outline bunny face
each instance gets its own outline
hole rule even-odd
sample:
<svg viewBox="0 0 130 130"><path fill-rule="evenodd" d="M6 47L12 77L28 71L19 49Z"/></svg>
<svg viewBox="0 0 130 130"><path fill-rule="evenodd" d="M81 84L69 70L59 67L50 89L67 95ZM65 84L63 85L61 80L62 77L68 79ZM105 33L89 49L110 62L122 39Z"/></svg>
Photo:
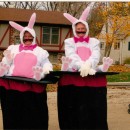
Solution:
<svg viewBox="0 0 130 130"><path fill-rule="evenodd" d="M34 38L32 43L33 45L36 44L36 35L34 29L31 29L27 27L25 27L22 31L21 33L20 31L20 37L21 43L23 43L24 45L23 38L25 31L28 31Z"/></svg>
<svg viewBox="0 0 130 130"><path fill-rule="evenodd" d="M31 32L31 34L34 38L32 43L33 45L36 44L36 34L34 29L33 28L36 18L36 13L33 13L29 21L28 26L24 27L14 22L10 21L9 24L13 27L19 31L20 31L20 40L22 44L24 44L23 41L23 36L25 31L28 31L30 34Z"/></svg>
<svg viewBox="0 0 130 130"><path fill-rule="evenodd" d="M76 29L75 26L77 23L81 23L85 25L87 31L86 32L85 36L84 37L88 36L89 30L88 23L82 20L77 20L76 22L72 24L72 27L74 36L78 37L76 33Z"/></svg>
<svg viewBox="0 0 130 130"><path fill-rule="evenodd" d="M26 46L28 46L32 45L32 44L34 37L27 31L26 30L23 37L23 41Z"/></svg>
<svg viewBox="0 0 130 130"><path fill-rule="evenodd" d="M86 17L87 19L90 9L90 7L87 7L83 12L79 19L76 18L67 13L62 14L72 23L72 27L74 36L78 37L76 33L75 26L77 23L83 23L86 27L86 31L87 29L86 33L84 37L88 36L89 30L88 23L86 21Z"/></svg>
<svg viewBox="0 0 130 130"><path fill-rule="evenodd" d="M87 31L86 27L83 23L79 22L81 23L77 23L75 26L75 30L78 37L84 37L86 35L86 31Z"/></svg>

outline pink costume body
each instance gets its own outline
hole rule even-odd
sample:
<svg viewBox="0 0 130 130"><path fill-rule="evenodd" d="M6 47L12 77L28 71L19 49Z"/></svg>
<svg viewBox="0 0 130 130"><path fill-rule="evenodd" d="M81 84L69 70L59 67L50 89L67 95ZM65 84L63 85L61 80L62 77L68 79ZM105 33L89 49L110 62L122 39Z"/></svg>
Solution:
<svg viewBox="0 0 130 130"><path fill-rule="evenodd" d="M27 26L25 27L22 26L14 22L10 21L9 24L20 32L20 39L21 43L16 45L10 45L6 50L4 54L4 56L1 63L2 63L0 67L1 68L0 75L10 76L17 76L21 77L32 78L36 80L41 80L39 79L44 78L45 74L49 71L52 70L52 65L49 60L48 57L49 57L49 53L45 50L37 45L36 40L36 36L35 31L33 28L35 22L36 16L36 15L34 12L31 17ZM0 86L4 86L7 89L11 89L21 91L28 91L41 92L46 88L42 87L45 86L40 84L34 83L28 83L17 81L8 80L4 79L0 79ZM26 40L30 40L29 37L33 38L32 39L31 45L26 45L23 39L26 31L32 35L28 36ZM7 68L9 68L8 72L7 70L6 72ZM4 72L5 70L5 73L2 72Z"/></svg>

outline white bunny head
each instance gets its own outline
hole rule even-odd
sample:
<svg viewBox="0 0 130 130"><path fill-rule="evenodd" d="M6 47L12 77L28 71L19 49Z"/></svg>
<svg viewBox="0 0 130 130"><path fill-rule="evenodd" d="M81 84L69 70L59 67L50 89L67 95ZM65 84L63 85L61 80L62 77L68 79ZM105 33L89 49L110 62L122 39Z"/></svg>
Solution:
<svg viewBox="0 0 130 130"><path fill-rule="evenodd" d="M87 30L85 36L88 36L89 30L88 23L86 21L87 18L90 10L90 7L87 7L83 12L79 19L76 18L67 13L62 14L72 23L72 27L74 36L78 37L75 30L75 25L80 22L81 23L83 23L86 27Z"/></svg>
<svg viewBox="0 0 130 130"><path fill-rule="evenodd" d="M31 34L34 38L32 43L33 45L36 44L36 34L34 29L33 28L33 27L35 23L36 17L36 13L33 13L29 21L28 26L24 27L14 22L10 21L9 20L9 24L17 30L20 31L20 40L22 44L24 44L23 41L23 36L25 31L28 31L30 34L31 32Z"/></svg>

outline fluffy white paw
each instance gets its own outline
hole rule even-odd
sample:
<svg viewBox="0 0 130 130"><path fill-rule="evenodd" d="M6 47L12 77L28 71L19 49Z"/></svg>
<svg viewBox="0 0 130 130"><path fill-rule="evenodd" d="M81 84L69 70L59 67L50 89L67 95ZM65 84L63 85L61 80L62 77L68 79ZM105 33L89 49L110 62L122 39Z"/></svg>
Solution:
<svg viewBox="0 0 130 130"><path fill-rule="evenodd" d="M51 66L49 65L45 65L43 68L43 73L45 74L49 74L51 70L52 71L53 70Z"/></svg>
<svg viewBox="0 0 130 130"><path fill-rule="evenodd" d="M72 61L73 60L68 57L62 56L62 60L61 58L62 62L62 65L61 70L63 71L67 71L69 69L69 65Z"/></svg>
<svg viewBox="0 0 130 130"><path fill-rule="evenodd" d="M89 75L95 75L96 71L97 70L91 69L89 71Z"/></svg>
<svg viewBox="0 0 130 130"><path fill-rule="evenodd" d="M112 66L113 61L114 60L109 57L104 57L103 60L103 70L101 71L105 72L108 71L108 70L110 66L111 64Z"/></svg>
<svg viewBox="0 0 130 130"><path fill-rule="evenodd" d="M14 56L15 55L11 53L11 50L5 50L3 53L3 54L9 63L10 62L13 60Z"/></svg>
<svg viewBox="0 0 130 130"><path fill-rule="evenodd" d="M8 71L10 67L8 65L1 62L0 65L0 77L1 77L7 74Z"/></svg>
<svg viewBox="0 0 130 130"><path fill-rule="evenodd" d="M43 69L41 67L37 66L33 67L34 78L33 76L33 78L38 81L41 80L42 76Z"/></svg>

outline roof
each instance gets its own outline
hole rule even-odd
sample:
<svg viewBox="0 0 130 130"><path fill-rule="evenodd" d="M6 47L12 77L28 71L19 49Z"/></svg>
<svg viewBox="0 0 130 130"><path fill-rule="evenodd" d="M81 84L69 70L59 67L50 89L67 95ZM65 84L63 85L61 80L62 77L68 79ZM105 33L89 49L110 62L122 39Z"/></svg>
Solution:
<svg viewBox="0 0 130 130"><path fill-rule="evenodd" d="M70 25L72 24L64 17L62 12L56 11L52 11L36 10L24 9L8 8L0 8L0 21L8 21L23 22L28 22L32 14L33 13L35 12L37 16L36 17L36 23L40 23L53 24Z"/></svg>

